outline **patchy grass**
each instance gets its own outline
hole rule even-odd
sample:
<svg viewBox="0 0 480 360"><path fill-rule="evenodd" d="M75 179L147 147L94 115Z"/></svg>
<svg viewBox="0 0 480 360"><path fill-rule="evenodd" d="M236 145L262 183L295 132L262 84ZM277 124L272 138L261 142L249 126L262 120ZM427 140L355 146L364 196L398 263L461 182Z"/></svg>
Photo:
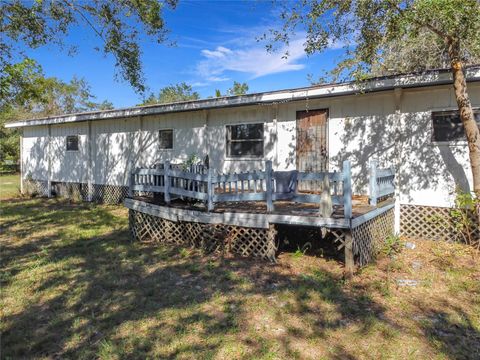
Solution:
<svg viewBox="0 0 480 360"><path fill-rule="evenodd" d="M342 280L342 266L335 261L305 255L281 254L278 264L228 257L224 260L213 256L201 256L198 251L150 244L132 243L128 232L126 210L120 207L74 204L53 199L14 199L3 202L1 218L1 324L2 358L87 358L114 359L118 358L243 359L337 359L479 358L480 354L480 273L478 262L469 248L457 244L418 242L415 250L406 249L392 258L386 257L363 269L352 281ZM397 287L397 279L413 279L419 281L416 287Z"/></svg>
<svg viewBox="0 0 480 360"><path fill-rule="evenodd" d="M5 199L15 197L19 195L20 191L20 174L10 174L8 175L0 175L0 199Z"/></svg>

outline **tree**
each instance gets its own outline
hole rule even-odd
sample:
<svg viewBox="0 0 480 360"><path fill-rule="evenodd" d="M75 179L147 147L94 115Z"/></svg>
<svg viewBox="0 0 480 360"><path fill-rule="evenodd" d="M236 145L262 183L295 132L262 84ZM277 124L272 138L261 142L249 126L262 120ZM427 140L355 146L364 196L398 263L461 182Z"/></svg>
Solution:
<svg viewBox="0 0 480 360"><path fill-rule="evenodd" d="M304 1L297 3L284 2L280 17L284 20L282 28L271 30L272 43L267 46L268 50L272 50L276 42L288 42L298 27L306 30L305 50L309 55L327 49L331 43L345 43L345 56L331 73L334 78L346 77L363 80L377 72L395 72L405 70L420 70L439 64L447 64L452 73L455 96L468 144L471 167L473 175L473 185L476 196L480 199L480 135L478 126L475 122L464 73L465 66L480 59L480 3L476 0L386 0L364 1L322 0ZM404 56L410 52L410 57L401 59L394 54L401 48ZM428 42L428 46L420 47L418 42ZM407 50L415 43L412 51ZM437 50L432 54L432 48Z"/></svg>
<svg viewBox="0 0 480 360"><path fill-rule="evenodd" d="M99 103L94 102L95 98L90 92L90 88L85 80L75 78L67 83L53 77L45 78L41 67L31 59L26 59L21 62L13 65L7 65L4 70L4 75L0 80L0 159L9 158L17 161L19 154L19 134L17 130L4 128L5 122L19 119L43 117L84 111L112 109L113 105L107 101Z"/></svg>
<svg viewBox="0 0 480 360"><path fill-rule="evenodd" d="M0 61L1 77L6 66L14 64L17 59L26 59L25 53L21 46L26 46L33 49L49 44L65 47L65 38L72 28L80 26L98 37L103 43L102 51L105 55L110 54L115 58L118 74L125 80L129 82L136 91L143 93L145 88L140 55L139 40L146 35L152 38L159 43L165 42L168 34L163 17L164 8L174 9L178 0L107 1L99 0L86 1L74 0L56 0L28 1L14 0L2 2L0 6L0 30L2 34L0 38ZM71 47L67 50L75 51L75 47Z"/></svg>
<svg viewBox="0 0 480 360"><path fill-rule="evenodd" d="M160 90L158 96L152 94L146 99L144 101L141 105L146 105L161 104L177 102L186 101L199 100L200 96L198 92L193 91L192 86L185 83L186 82L181 82L181 83L165 87Z"/></svg>
<svg viewBox="0 0 480 360"><path fill-rule="evenodd" d="M235 80L233 85L229 90L228 88L227 93L229 96L238 95L244 95L248 92L249 88L248 84L246 83L240 83L236 81Z"/></svg>

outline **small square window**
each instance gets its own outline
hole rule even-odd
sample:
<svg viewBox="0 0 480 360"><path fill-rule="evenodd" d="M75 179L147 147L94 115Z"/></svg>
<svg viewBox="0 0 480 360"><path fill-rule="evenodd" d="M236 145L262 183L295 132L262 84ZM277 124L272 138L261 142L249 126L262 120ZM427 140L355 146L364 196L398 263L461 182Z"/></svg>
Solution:
<svg viewBox="0 0 480 360"><path fill-rule="evenodd" d="M74 136L67 136L66 141L66 150L69 151L78 151L79 149L79 137L76 135L72 135Z"/></svg>
<svg viewBox="0 0 480 360"><path fill-rule="evenodd" d="M228 157L262 157L264 153L264 126L262 122L261 124L251 124L229 125L227 127L227 146L226 148Z"/></svg>
<svg viewBox="0 0 480 360"><path fill-rule="evenodd" d="M436 142L447 142L466 141L465 136L464 127L462 122L458 111L440 111L438 112L432 112L433 135L432 140ZM474 109L474 117L480 129L480 111Z"/></svg>
<svg viewBox="0 0 480 360"><path fill-rule="evenodd" d="M173 132L172 128L167 130L160 130L159 133L159 145L160 149L173 149Z"/></svg>

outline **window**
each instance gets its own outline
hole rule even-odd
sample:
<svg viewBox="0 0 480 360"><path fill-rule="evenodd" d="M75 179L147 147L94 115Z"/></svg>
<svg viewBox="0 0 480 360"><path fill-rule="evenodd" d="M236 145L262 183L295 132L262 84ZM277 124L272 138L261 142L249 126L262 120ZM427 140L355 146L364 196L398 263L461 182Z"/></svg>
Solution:
<svg viewBox="0 0 480 360"><path fill-rule="evenodd" d="M173 131L172 129L169 129L165 130L160 130L159 133L159 143L160 149L173 149Z"/></svg>
<svg viewBox="0 0 480 360"><path fill-rule="evenodd" d="M228 157L262 157L264 150L264 124L242 124L240 125L229 125L226 127L227 133L227 147L226 149Z"/></svg>
<svg viewBox="0 0 480 360"><path fill-rule="evenodd" d="M465 141L464 127L461 121L460 116L458 111L440 111L438 112L432 112L433 134L433 141L438 142L446 142ZM480 111L474 109L474 116L477 123L480 128Z"/></svg>
<svg viewBox="0 0 480 360"><path fill-rule="evenodd" d="M69 151L78 151L79 149L79 137L76 135L72 135L74 136L67 136L66 141L66 150Z"/></svg>

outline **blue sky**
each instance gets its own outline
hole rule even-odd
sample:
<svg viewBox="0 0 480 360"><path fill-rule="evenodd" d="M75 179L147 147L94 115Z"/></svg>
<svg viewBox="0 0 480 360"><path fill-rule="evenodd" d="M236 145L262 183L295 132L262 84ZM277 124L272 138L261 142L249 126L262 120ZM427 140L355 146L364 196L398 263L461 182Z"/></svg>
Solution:
<svg viewBox="0 0 480 360"><path fill-rule="evenodd" d="M298 33L290 44L288 59L282 59L285 48L273 54L266 53L265 43L258 43L256 38L276 25L276 17L270 2L251 1L180 1L175 11L166 11L165 18L168 27L171 31L169 39L176 43L176 47L155 43L146 38L141 40L142 58L147 86L155 93L162 87L184 81L189 84L204 97L213 96L217 88L224 93L235 81L247 82L250 88L249 92L258 92L309 85L308 74L320 75L323 70L331 68L334 59L340 55L342 50L335 46L321 54L307 57L303 50L304 37ZM54 46L44 47L27 53L41 64L47 76L55 76L67 81L74 76L85 78L90 85L92 92L99 101L106 99L112 101L115 107L131 106L141 102L141 98L127 83L120 79L115 80L114 59L110 56L104 56L93 48L102 45L92 33L76 27L65 41L77 47L77 53L72 56Z"/></svg>

